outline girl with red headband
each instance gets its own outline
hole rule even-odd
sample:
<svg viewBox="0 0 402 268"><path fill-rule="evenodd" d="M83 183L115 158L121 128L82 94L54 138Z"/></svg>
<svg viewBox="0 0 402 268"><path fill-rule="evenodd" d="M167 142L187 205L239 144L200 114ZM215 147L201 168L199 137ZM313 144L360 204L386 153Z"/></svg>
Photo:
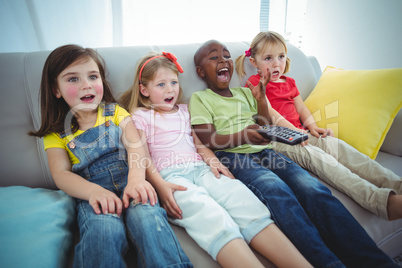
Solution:
<svg viewBox="0 0 402 268"><path fill-rule="evenodd" d="M263 266L253 253L247 243L278 266L301 267L312 267L272 221L270 212L246 186L234 178L228 170L209 149L202 145L191 129L189 112L187 104L179 104L182 90L179 84L178 73L183 71L175 56L170 53L150 53L138 62L134 84L124 93L121 99L122 105L132 114L132 118L144 141L146 140L152 161L148 179L155 188L164 207L173 223L183 227L196 242L224 267L259 267Z"/></svg>

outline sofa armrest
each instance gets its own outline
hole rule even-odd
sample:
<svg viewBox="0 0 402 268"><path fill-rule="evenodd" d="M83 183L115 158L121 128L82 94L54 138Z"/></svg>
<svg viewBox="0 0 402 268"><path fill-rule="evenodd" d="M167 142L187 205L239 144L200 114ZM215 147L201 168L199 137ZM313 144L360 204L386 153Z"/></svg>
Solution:
<svg viewBox="0 0 402 268"><path fill-rule="evenodd" d="M394 119L394 120L387 134L380 150L380 151L391 154L397 156L402 157L402 139L401 141L402 133L402 110L399 111L399 112Z"/></svg>
<svg viewBox="0 0 402 268"><path fill-rule="evenodd" d="M321 76L322 72L320 65L316 57L312 56L309 56L307 57L311 64L313 68L317 78L317 82Z"/></svg>

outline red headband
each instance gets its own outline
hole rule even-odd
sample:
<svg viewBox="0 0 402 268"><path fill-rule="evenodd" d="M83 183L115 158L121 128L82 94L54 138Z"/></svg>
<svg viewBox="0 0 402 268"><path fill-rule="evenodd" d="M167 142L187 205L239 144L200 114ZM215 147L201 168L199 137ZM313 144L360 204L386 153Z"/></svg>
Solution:
<svg viewBox="0 0 402 268"><path fill-rule="evenodd" d="M156 58L163 57L165 57L170 60L176 65L177 69L180 73L183 73L183 70L181 66L177 61L177 59L175 55L171 53L167 52L162 52L163 55L160 55L152 57L145 62L142 66L139 73L139 82L141 85L141 78L142 72L146 64L152 60Z"/></svg>

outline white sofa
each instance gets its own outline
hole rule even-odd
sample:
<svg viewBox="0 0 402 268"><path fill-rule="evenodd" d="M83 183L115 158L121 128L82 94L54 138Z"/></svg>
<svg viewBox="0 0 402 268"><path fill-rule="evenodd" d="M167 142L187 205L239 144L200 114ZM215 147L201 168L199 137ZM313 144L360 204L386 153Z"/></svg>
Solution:
<svg viewBox="0 0 402 268"><path fill-rule="evenodd" d="M26 53L0 53L0 109L3 116L2 123L2 129L0 133L1 141L0 185L3 191L9 191L16 186L25 186L31 188L43 188L55 190L56 188L48 169L46 154L41 140L31 137L26 134L29 130L38 128L40 120L39 105L39 89L42 68L49 51ZM184 44L167 46L140 46L97 49L105 61L108 74L107 78L112 86L113 92L116 98L133 83L134 69L138 59L150 51L166 51L174 53L185 71L179 75L180 83L184 91L184 101L188 102L192 92L205 89L205 84L196 74L193 59L194 52L201 44ZM397 259L402 257L402 220L389 222L365 210L346 196L330 187L333 193L350 211L382 250L391 257ZM289 75L295 79L303 99L307 97L316 84L321 74L320 68L316 58L306 56L297 48L289 43L289 50L288 55L292 61ZM398 113L376 160L402 177L402 145L399 139L402 135L402 112ZM196 267L218 267L217 263L212 260L187 234L182 228L173 227L184 250ZM11 248L11 253L0 255L0 267L2 258L13 254L17 256L23 246L37 241L21 241L25 238L17 237L19 243L13 240L17 246L13 245L6 245L0 240L0 252L5 248ZM234 59L250 47L247 42L232 42L226 44ZM69 255L63 252L60 266L71 266L72 252L72 243L68 244ZM76 235L63 237L64 244L76 236L77 229L73 223L70 229ZM235 73L230 86L244 85L245 80L240 81ZM4 194L0 199L0 210L12 202L5 199ZM33 229L32 232L44 232L40 239L50 239L42 229ZM247 69L247 77L254 71L249 65ZM135 263L130 256L128 263ZM8 224L2 217L3 225ZM20 217L16 211L14 217ZM37 213L53 213L52 211Z"/></svg>

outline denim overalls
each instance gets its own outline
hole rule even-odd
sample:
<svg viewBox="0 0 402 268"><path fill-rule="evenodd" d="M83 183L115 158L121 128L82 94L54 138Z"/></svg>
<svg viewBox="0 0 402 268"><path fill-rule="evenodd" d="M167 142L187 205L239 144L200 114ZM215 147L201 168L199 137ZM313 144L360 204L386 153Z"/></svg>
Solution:
<svg viewBox="0 0 402 268"><path fill-rule="evenodd" d="M137 250L138 267L193 267L181 247L167 220L166 212L157 203L155 206L130 203L129 207L125 210L121 217L115 214L96 214L88 201L77 199L77 216L80 233L80 241L75 250L74 267L126 267L123 257L128 248L127 235ZM121 139L122 131L120 127L115 125L109 118L115 115L115 104L100 104L104 106L103 116L106 117L106 122L98 126L89 129L71 141L67 145L80 162L72 167L73 172L94 183L113 192L121 198L127 183L128 168L125 149L122 145Z"/></svg>

